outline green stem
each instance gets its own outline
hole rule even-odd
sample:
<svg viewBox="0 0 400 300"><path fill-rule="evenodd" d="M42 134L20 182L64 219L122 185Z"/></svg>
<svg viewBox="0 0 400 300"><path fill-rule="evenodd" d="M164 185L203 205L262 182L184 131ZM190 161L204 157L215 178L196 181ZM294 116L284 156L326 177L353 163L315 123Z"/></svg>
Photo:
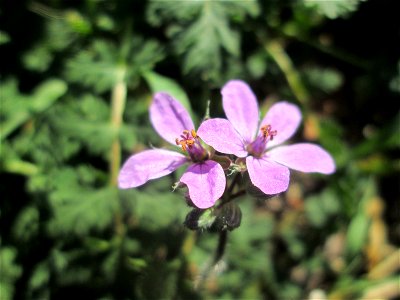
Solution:
<svg viewBox="0 0 400 300"><path fill-rule="evenodd" d="M287 54L281 42L277 40L270 40L263 45L265 49L275 61L280 68L284 74L292 91L300 103L307 107L307 103L309 102L310 96L306 88L302 82L300 75L295 68L290 58Z"/></svg>
<svg viewBox="0 0 400 300"><path fill-rule="evenodd" d="M230 197L230 196L232 193L235 186L238 182L240 175L240 173L236 173L235 176L232 181L231 184L228 189L227 192L228 197Z"/></svg>
<svg viewBox="0 0 400 300"><path fill-rule="evenodd" d="M122 124L123 114L125 107L126 100L127 88L125 80L126 68L122 67L118 73L118 77L116 83L112 89L111 102L111 116L110 125L113 129L114 137L109 154L109 186L117 186L117 182L119 170L121 162L121 148L119 136L119 132ZM123 223L122 217L122 213L119 205L119 209L115 212L115 230L118 236L123 236L125 231L125 227Z"/></svg>
<svg viewBox="0 0 400 300"><path fill-rule="evenodd" d="M109 183L112 186L116 186L117 182L118 174L121 162L121 147L119 137L119 131L122 124L122 119L126 101L127 87L125 81L126 68L121 68L118 74L118 79L116 83L113 88L111 98L111 126L114 132L115 136L110 150L109 157L109 172L110 176Z"/></svg>

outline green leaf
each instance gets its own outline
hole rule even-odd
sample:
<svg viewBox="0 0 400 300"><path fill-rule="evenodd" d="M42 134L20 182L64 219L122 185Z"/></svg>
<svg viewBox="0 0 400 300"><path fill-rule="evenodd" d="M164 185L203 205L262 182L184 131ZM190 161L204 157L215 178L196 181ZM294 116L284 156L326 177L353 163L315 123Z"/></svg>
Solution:
<svg viewBox="0 0 400 300"><path fill-rule="evenodd" d="M85 86L91 87L98 92L103 92L111 89L113 85L117 82L120 71L119 68L121 67L118 62L118 50L115 45L103 40L95 40L92 45L88 49L80 51L75 57L67 62L66 77L73 82L79 83Z"/></svg>
<svg viewBox="0 0 400 300"><path fill-rule="evenodd" d="M366 211L367 204L370 199L376 195L376 191L377 187L374 181L371 176L371 178L361 181L358 188L362 189L362 196L358 204L357 210L355 215L352 219L349 225L346 238L347 252L350 258L360 254L366 243L368 238L368 232L371 220Z"/></svg>
<svg viewBox="0 0 400 300"><path fill-rule="evenodd" d="M15 286L14 284L17 279L21 276L22 270L20 266L16 264L15 260L17 253L16 249L9 247L0 247L0 263L1 267L0 286L0 294L2 300L9 300L13 299L14 290Z"/></svg>
<svg viewBox="0 0 400 300"><path fill-rule="evenodd" d="M352 12L356 10L361 2L366 0L347 0L323 1L307 0L303 0L305 6L310 7L314 9L319 13L331 19L335 19L341 17L346 17Z"/></svg>
<svg viewBox="0 0 400 300"><path fill-rule="evenodd" d="M118 194L115 188L106 188L95 190L84 189L77 187L66 187L61 188L51 194L51 201L50 203L54 213L54 217L50 221L48 225L49 232L53 235L63 235L74 234L78 236L86 235L89 231L94 230L98 231L102 230L111 224L118 202Z"/></svg>
<svg viewBox="0 0 400 300"><path fill-rule="evenodd" d="M259 13L257 1L237 1L231 2L225 1L221 2L215 1L195 1L172 3L168 1L155 1L150 4L148 12L148 17L153 24L158 26L164 22L168 24L167 33L172 40L175 49L177 53L184 56L183 72L204 76L203 79L214 78L219 78L222 71L223 62L229 57L233 57L237 58L240 54L240 38L239 33L231 23L243 21L246 15L255 15Z"/></svg>
<svg viewBox="0 0 400 300"><path fill-rule="evenodd" d="M154 66L163 56L161 49L156 41L152 40L144 41L142 38L137 37L123 40L121 45L118 46L107 40L96 39L90 46L80 52L73 58L67 62L66 72L66 76L70 81L92 88L97 92L101 93L112 89L113 86L122 79L130 86L136 87L140 76L144 73L152 69Z"/></svg>
<svg viewBox="0 0 400 300"><path fill-rule="evenodd" d="M28 294L30 294L31 298L37 298L39 293L40 294L42 298L46 292L46 288L48 285L50 278L50 273L49 266L47 261L44 261L36 265L28 284L29 291L28 289Z"/></svg>
<svg viewBox="0 0 400 300"><path fill-rule="evenodd" d="M0 140L2 140L20 126L31 118L40 114L51 107L67 90L67 86L64 81L57 79L48 79L37 87L33 92L33 96L29 97L19 94L16 87L16 81L12 80L8 81L1 87L2 89L4 100L2 98L2 103L5 107L3 112L0 114L5 117L0 123L1 128L2 128Z"/></svg>
<svg viewBox="0 0 400 300"><path fill-rule="evenodd" d="M101 268L102 275L110 282L115 278L119 261L120 259L121 253L119 249L112 249L112 251L107 255L102 263Z"/></svg>
<svg viewBox="0 0 400 300"><path fill-rule="evenodd" d="M91 24L79 11L75 10L67 10L64 14L65 19L67 24L71 27L72 30L82 35L89 35L92 31L92 26Z"/></svg>
<svg viewBox="0 0 400 300"><path fill-rule="evenodd" d="M127 262L129 267L136 271L143 271L148 265L146 261L146 260L139 258L128 258Z"/></svg>
<svg viewBox="0 0 400 300"><path fill-rule="evenodd" d="M49 194L49 203L52 213L52 215L47 225L48 232L53 236L59 236L70 235L83 236L87 234L91 231L100 231L110 225L113 219L119 204L118 190L112 187L96 188L99 181L94 181L93 176L97 176L95 169L78 167L79 168L65 167L64 168L51 170L40 184ZM93 174L86 174L89 172Z"/></svg>
<svg viewBox="0 0 400 300"><path fill-rule="evenodd" d="M367 242L368 232L370 221L366 214L358 213L352 220L349 226L346 239L347 241L346 246L347 244L347 250L350 257L359 254Z"/></svg>
<svg viewBox="0 0 400 300"><path fill-rule="evenodd" d="M131 214L135 217L146 230L153 231L159 230L175 223L182 224L183 221L187 212L187 206L183 197L176 192L174 194L171 190L171 186L166 185L167 180L166 178L155 181L149 183L144 191L136 190L138 189L124 190L120 191L122 199L130 205L132 210ZM162 190L158 191L157 185Z"/></svg>
<svg viewBox="0 0 400 300"><path fill-rule="evenodd" d="M62 133L64 137L71 141L77 141L80 146L85 146L90 153L103 155L106 158L114 138L120 134L111 125L109 120L110 108L103 99L90 95L84 95L78 99L70 99L62 105L58 106L51 118L51 119L58 131Z"/></svg>
<svg viewBox="0 0 400 300"><path fill-rule="evenodd" d="M31 239L38 234L39 226L39 212L37 208L32 206L26 206L21 212L18 216L13 227L13 234L16 239L20 242L27 242Z"/></svg>
<svg viewBox="0 0 400 300"><path fill-rule="evenodd" d="M42 44L40 44L32 49L28 52L23 55L22 59L25 67L30 70L40 72L42 72L48 69L53 59L53 57L48 49Z"/></svg>

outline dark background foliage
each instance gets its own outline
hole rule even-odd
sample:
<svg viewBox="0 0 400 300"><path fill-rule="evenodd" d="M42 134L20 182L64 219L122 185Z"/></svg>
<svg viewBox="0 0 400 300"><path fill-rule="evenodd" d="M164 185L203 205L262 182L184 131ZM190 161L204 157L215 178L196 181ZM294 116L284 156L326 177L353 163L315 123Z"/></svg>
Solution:
<svg viewBox="0 0 400 300"><path fill-rule="evenodd" d="M399 140L400 47L399 4L394 0L200 1L62 1L58 0L20 1L2 0L0 13L1 84L0 88L1 196L0 299L69 299L77 295L91 299L199 299L203 298L250 299L314 299L399 298L400 213L399 200ZM228 234L226 253L216 267L208 268L218 242L217 234L205 231L193 232L183 226L189 210L180 191L171 192L171 185L180 177L173 175L151 182L138 189L121 191L116 188L116 179L121 163L130 155L151 146L166 146L152 129L148 119L148 109L153 92L168 91L186 106L198 124L204 115L210 99L210 116L223 116L220 89L226 81L236 78L246 80L257 94L263 114L273 102L285 99L300 106L304 116L303 126L293 140L319 143L334 156L338 169L332 177L292 172L290 189L282 195L268 199L257 199L249 194L236 199L243 213L241 226Z"/></svg>

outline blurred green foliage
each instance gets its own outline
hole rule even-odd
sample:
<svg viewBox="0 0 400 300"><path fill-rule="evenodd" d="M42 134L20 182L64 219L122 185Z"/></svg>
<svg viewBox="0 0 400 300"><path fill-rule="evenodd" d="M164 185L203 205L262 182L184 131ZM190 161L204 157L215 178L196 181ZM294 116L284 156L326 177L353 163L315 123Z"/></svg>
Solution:
<svg viewBox="0 0 400 300"><path fill-rule="evenodd" d="M399 202L399 83L400 49L395 40L398 21L396 2L388 0L288 1L129 1L1 1L0 45L2 61L0 89L1 194L0 299L68 299L76 295L92 299L313 299L395 298L399 296ZM242 212L241 226L228 234L228 243L224 257L216 266L210 268L219 237L211 232L192 232L182 225L189 211L181 191L172 192L171 187L179 175L171 175L134 190L118 191L115 181L121 162L131 154L152 146L165 146L152 129L148 119L148 109L153 92L166 91L173 95L199 120L204 117L209 99L211 116L222 116L219 90L226 81L235 78L245 79L257 93L263 112L274 101L285 99L299 104L305 114L302 130L294 139L318 142L334 156L339 170L332 177L292 173L291 186L287 193L270 199L256 199L247 195L236 198Z"/></svg>

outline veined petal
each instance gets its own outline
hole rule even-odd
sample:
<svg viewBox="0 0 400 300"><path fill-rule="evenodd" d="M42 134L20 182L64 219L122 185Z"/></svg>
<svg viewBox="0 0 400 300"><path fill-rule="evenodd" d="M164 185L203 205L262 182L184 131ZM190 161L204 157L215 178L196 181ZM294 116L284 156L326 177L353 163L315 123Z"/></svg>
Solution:
<svg viewBox="0 0 400 300"><path fill-rule="evenodd" d="M304 172L316 172L326 174L332 174L335 170L335 164L333 159L329 153L318 145L306 143L300 143L287 146L281 146L271 150L267 154L269 158L292 169Z"/></svg>
<svg viewBox="0 0 400 300"><path fill-rule="evenodd" d="M256 158L252 156L248 156L246 159L246 163L250 178L253 184L266 194L270 195L275 194L286 191L288 187L290 178L290 173L288 168L284 166L278 164L264 157Z"/></svg>
<svg viewBox="0 0 400 300"><path fill-rule="evenodd" d="M219 164L214 161L208 160L202 163L197 163L190 166L183 175L180 180L183 183L187 185L190 198L197 207L203 209L213 206L218 199L223 195L226 184L225 174L220 164Z"/></svg>
<svg viewBox="0 0 400 300"><path fill-rule="evenodd" d="M149 180L161 177L170 174L187 161L187 158L183 155L177 152L160 149L155 149L151 150L147 150L131 156L128 159L121 168L118 179L118 186L123 189L137 187L144 184Z"/></svg>
<svg viewBox="0 0 400 300"><path fill-rule="evenodd" d="M301 121L302 117L300 109L296 105L283 101L275 104L270 108L261 123L260 128L266 125L271 125L271 129L278 132L272 141L268 141L267 148L270 148L274 146L282 143L291 137L296 131Z"/></svg>
<svg viewBox="0 0 400 300"><path fill-rule="evenodd" d="M200 126L197 133L200 138L207 144L211 146L218 151L222 153L229 154L233 154L239 157L243 157L247 156L247 152L243 141L241 137L238 132L234 129L232 125L228 120L220 118L215 118L204 121Z"/></svg>
<svg viewBox="0 0 400 300"><path fill-rule="evenodd" d="M250 143L255 137L259 119L259 112L257 100L254 94L250 88L245 82L238 80L233 80L225 84L221 91L224 111L228 119L243 138L246 143Z"/></svg>
<svg viewBox="0 0 400 300"><path fill-rule="evenodd" d="M190 116L186 109L180 103L167 93L159 92L154 95L152 103L150 107L150 119L152 124L154 128L160 136L170 143L175 145L175 140L181 135L184 130L189 130L195 129L194 125Z"/></svg>

